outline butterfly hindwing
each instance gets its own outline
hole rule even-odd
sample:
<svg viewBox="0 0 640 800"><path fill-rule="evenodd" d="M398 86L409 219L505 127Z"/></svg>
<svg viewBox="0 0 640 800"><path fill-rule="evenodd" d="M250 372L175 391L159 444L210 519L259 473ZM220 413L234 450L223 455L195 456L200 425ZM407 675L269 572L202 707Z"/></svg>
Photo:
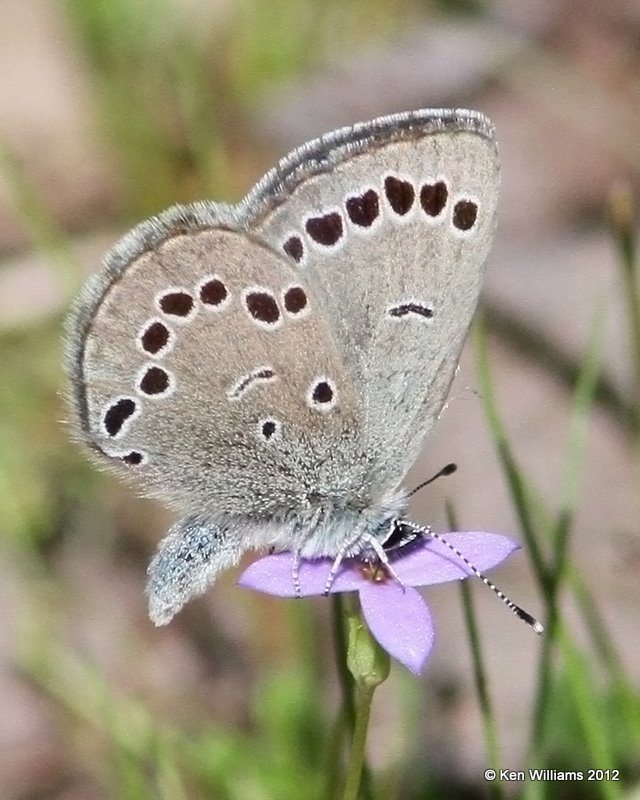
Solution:
<svg viewBox="0 0 640 800"><path fill-rule="evenodd" d="M129 233L107 258L106 272L84 292L70 326L83 332L79 342L69 348L70 368L74 376L74 403L81 434L107 462L181 510L217 518L226 515L285 515L310 493L331 492L363 478L346 468L361 456L360 409L318 301L304 276L265 244L219 223L211 206L198 217L191 214L187 232L176 224L186 210L174 209L154 221L152 248L148 227Z"/></svg>

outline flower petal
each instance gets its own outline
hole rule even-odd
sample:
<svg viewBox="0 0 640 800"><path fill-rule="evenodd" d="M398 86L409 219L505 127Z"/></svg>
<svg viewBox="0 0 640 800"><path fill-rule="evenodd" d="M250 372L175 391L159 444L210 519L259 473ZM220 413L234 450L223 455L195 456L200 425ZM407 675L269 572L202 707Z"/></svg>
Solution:
<svg viewBox="0 0 640 800"><path fill-rule="evenodd" d="M415 674L419 674L423 667L432 648L434 637L434 627L430 611L417 591L410 587L402 587L392 580L382 584L368 582L360 589L360 599L363 615L372 634L384 649L394 658L399 661Z"/></svg>
<svg viewBox="0 0 640 800"><path fill-rule="evenodd" d="M245 570L237 581L239 585L269 594L285 597L297 597L294 580L294 557L292 553L286 552L266 556L254 562ZM333 559L323 558L312 560L301 560L299 569L300 596L322 595L333 563ZM331 593L358 590L368 582L361 572L359 562L345 559L331 587Z"/></svg>
<svg viewBox="0 0 640 800"><path fill-rule="evenodd" d="M446 582L467 577L473 574L472 570L453 552L443 543L432 537L424 537L422 541L408 547L404 553L401 548L397 557L391 559L393 569L405 586L421 586ZM500 563L521 546L509 538L497 534L482 532L451 532L443 534L443 538L462 553L478 570L485 571Z"/></svg>

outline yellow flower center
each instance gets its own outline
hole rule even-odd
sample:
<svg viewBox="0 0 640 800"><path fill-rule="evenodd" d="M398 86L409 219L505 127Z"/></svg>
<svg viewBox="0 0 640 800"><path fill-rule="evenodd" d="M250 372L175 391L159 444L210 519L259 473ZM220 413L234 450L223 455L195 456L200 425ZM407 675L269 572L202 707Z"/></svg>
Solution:
<svg viewBox="0 0 640 800"><path fill-rule="evenodd" d="M361 566L361 572L364 578L374 583L385 583L392 577L384 564L379 561L375 563L369 562L363 562Z"/></svg>

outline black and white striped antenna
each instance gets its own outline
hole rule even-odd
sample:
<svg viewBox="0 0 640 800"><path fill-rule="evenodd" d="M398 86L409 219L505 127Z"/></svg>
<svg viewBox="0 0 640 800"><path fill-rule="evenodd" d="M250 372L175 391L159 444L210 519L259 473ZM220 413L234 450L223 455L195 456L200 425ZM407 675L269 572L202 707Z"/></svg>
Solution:
<svg viewBox="0 0 640 800"><path fill-rule="evenodd" d="M530 614L514 602L497 587L494 583L475 567L471 561L444 537L440 534L426 528L424 533L432 538L436 539L451 550L472 572L478 578L520 619L533 629L536 634L540 635L544 632L544 628L542 624Z"/></svg>
<svg viewBox="0 0 640 800"><path fill-rule="evenodd" d="M383 545L385 551L394 550L409 544L420 537L429 537L437 540L445 546L470 569L474 576L481 580L515 615L541 636L544 631L543 625L530 614L514 602L488 578L461 552L445 537L427 527L422 527L406 520L398 520L391 534ZM408 494L408 498L438 478L452 474L457 468L456 464L450 463L429 479L421 483Z"/></svg>

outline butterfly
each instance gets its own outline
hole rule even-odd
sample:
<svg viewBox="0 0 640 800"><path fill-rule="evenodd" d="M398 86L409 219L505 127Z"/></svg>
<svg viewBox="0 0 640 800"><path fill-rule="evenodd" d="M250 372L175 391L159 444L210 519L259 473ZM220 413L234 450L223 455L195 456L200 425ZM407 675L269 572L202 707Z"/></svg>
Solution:
<svg viewBox="0 0 640 800"><path fill-rule="evenodd" d="M300 558L333 557L333 575L344 557L374 552L384 558L384 544L406 520L408 493L401 484L443 408L479 295L496 219L500 164L492 125L480 112L437 109L394 114L333 131L295 150L263 177L237 206L206 201L172 208L134 227L106 254L102 271L88 279L68 319L66 357L73 429L98 461L179 513L150 566L147 590L152 621L162 625L250 549L291 550Z"/></svg>

